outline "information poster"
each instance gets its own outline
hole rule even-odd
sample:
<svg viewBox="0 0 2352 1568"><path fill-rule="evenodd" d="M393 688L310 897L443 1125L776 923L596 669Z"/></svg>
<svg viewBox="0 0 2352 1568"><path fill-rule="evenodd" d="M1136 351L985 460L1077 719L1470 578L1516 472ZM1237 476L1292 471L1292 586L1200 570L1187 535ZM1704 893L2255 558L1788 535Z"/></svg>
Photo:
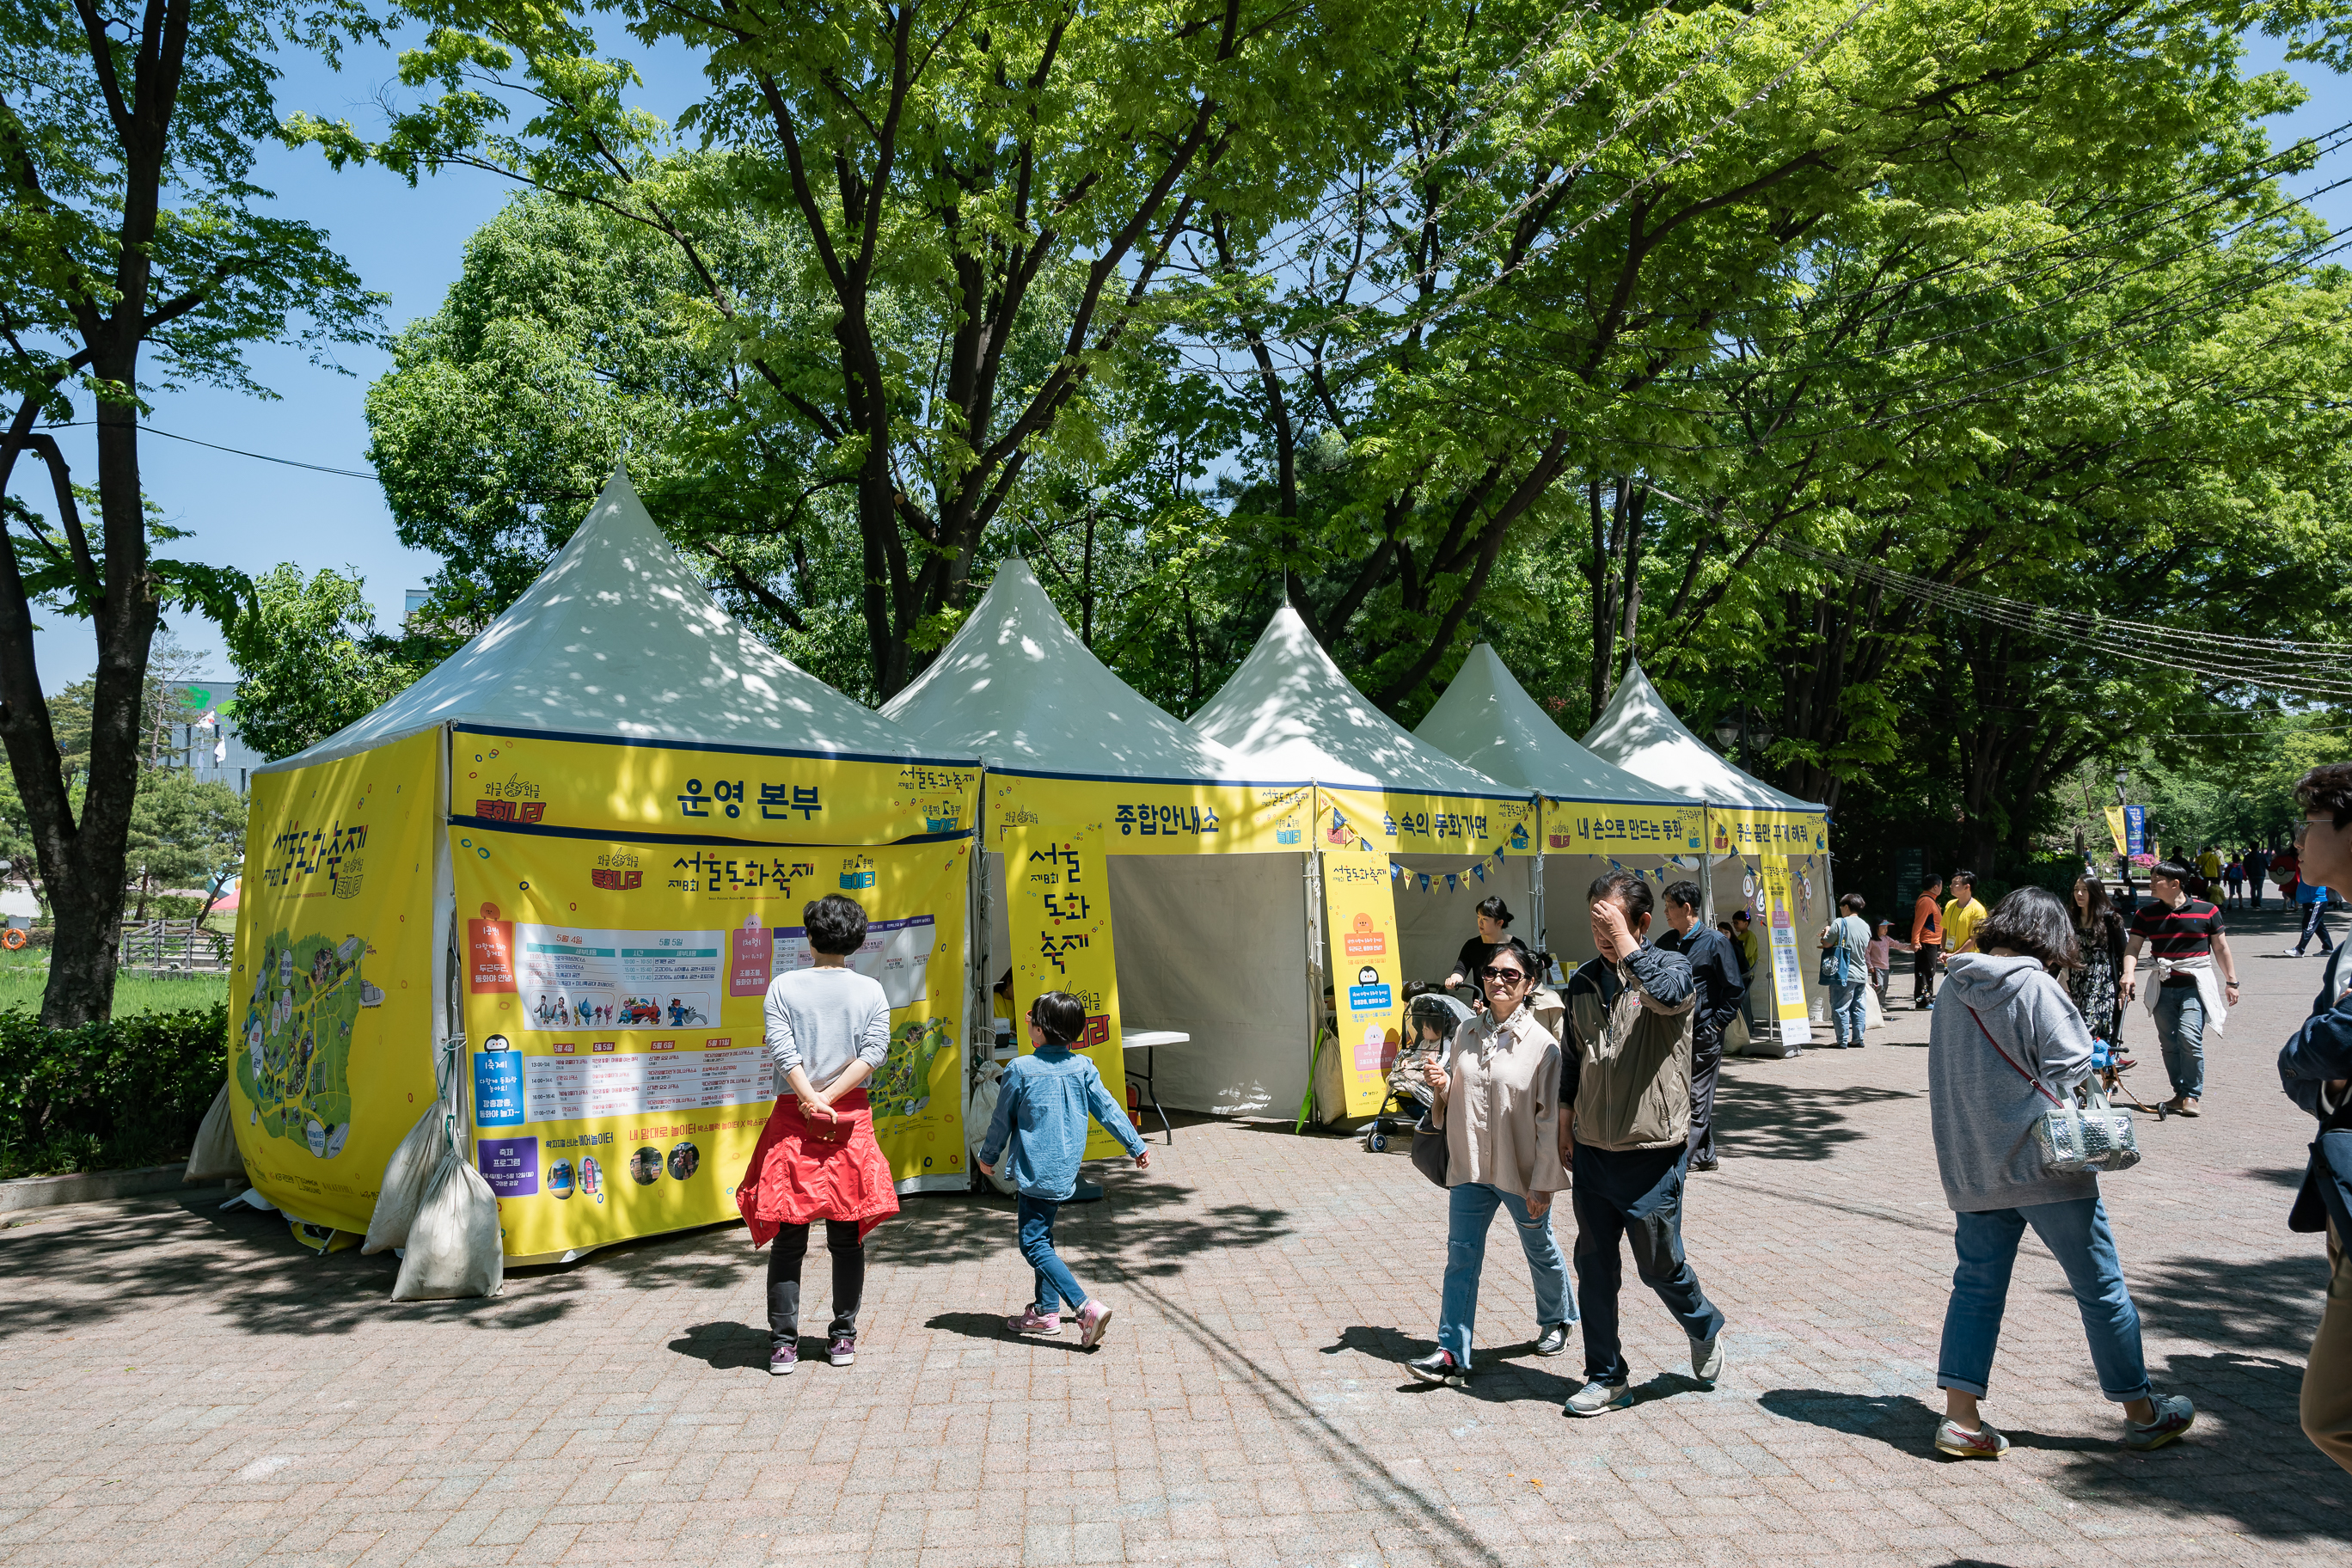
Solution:
<svg viewBox="0 0 2352 1568"><path fill-rule="evenodd" d="M869 939L850 964L881 983L892 1004L890 1058L867 1086L877 1137L900 1184L963 1176L959 1050L970 838L874 848L790 847L757 850L588 838L476 823L449 828L462 941L473 1152L499 1203L509 1257L541 1257L734 1217L733 1194L781 1089L763 1037L762 1002L772 976L814 962L799 921L804 904L825 892L846 892L869 910Z"/></svg>
<svg viewBox="0 0 2352 1568"><path fill-rule="evenodd" d="M1017 1049L1028 1050L1025 1019L1036 996L1057 989L1076 996L1086 1008L1087 1026L1076 1048L1095 1062L1114 1100L1124 1106L1125 1075L1103 826L1013 830L1003 839ZM1083 1158L1093 1160L1125 1155L1125 1147L1097 1126L1090 1126Z"/></svg>
<svg viewBox="0 0 2352 1568"><path fill-rule="evenodd" d="M1345 1117L1376 1114L1385 1095L1386 1077L1400 1049L1403 1022L1402 981L1390 865L1385 855L1374 860L1328 855L1321 860L1329 941L1329 972L1333 978L1336 1041L1346 1092Z"/></svg>
<svg viewBox="0 0 2352 1568"><path fill-rule="evenodd" d="M1801 960L1796 938L1789 863L1785 855L1768 854L1761 857L1759 885L1766 910L1773 985L1774 1009L1783 1044L1801 1046L1811 1043L1811 1037L1802 982Z"/></svg>
<svg viewBox="0 0 2352 1568"><path fill-rule="evenodd" d="M358 755L290 772L260 773L252 783L244 888L229 985L228 1079L236 1136L253 1183L291 1218L362 1234L368 1227L387 1158L434 1097L433 860L438 733L429 732Z"/></svg>

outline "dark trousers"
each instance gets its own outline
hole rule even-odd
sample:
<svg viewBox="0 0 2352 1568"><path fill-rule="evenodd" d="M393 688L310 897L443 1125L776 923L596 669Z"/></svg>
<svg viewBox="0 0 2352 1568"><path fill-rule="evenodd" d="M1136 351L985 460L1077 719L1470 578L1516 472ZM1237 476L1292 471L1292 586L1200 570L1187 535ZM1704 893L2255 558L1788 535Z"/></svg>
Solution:
<svg viewBox="0 0 2352 1568"><path fill-rule="evenodd" d="M1940 949L1922 945L1914 954L1914 1005L1922 1005L1932 1001L1937 965L1940 957Z"/></svg>
<svg viewBox="0 0 2352 1568"><path fill-rule="evenodd" d="M1724 1316L1708 1301L1683 1251L1680 1222L1687 1150L1606 1152L1578 1143L1573 1152L1573 1206L1578 1228L1572 1253L1582 1318L1588 1379L1615 1384L1630 1377L1620 1338L1618 1303L1622 1275L1621 1239L1630 1242L1639 1279L1654 1290L1689 1338L1710 1339L1723 1328Z"/></svg>
<svg viewBox="0 0 2352 1568"><path fill-rule="evenodd" d="M803 1268L808 1247L810 1226L786 1224L780 1226L771 1247L768 1274L768 1309L772 1343L782 1345L798 1340ZM857 1221L825 1221L826 1247L831 1258L834 1315L829 1332L832 1337L855 1336L865 1276L865 1255Z"/></svg>
<svg viewBox="0 0 2352 1568"><path fill-rule="evenodd" d="M1688 1146L1694 1162L1714 1162L1717 1158L1712 1136L1714 1105L1725 1045L1720 1035L1711 1039L1695 1038L1691 1082L1693 1108Z"/></svg>

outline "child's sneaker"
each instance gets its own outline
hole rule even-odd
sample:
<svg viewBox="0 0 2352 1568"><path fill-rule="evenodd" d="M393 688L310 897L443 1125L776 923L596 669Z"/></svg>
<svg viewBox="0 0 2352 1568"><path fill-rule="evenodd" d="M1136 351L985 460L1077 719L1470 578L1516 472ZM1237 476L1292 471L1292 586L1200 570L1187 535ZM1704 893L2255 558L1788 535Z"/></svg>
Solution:
<svg viewBox="0 0 2352 1568"><path fill-rule="evenodd" d="M1005 1321L1009 1331L1016 1334L1058 1335L1061 1329L1059 1311L1040 1313L1033 1303L1021 1313L1008 1316Z"/></svg>
<svg viewBox="0 0 2352 1568"><path fill-rule="evenodd" d="M829 1363L837 1368L853 1364L856 1359L854 1336L845 1334L833 1336L829 1345L828 1353Z"/></svg>
<svg viewBox="0 0 2352 1568"><path fill-rule="evenodd" d="M1077 1317L1080 1331L1080 1345L1082 1349L1092 1349L1099 1343L1105 1333L1111 1316L1111 1310L1098 1300L1090 1300L1078 1310Z"/></svg>

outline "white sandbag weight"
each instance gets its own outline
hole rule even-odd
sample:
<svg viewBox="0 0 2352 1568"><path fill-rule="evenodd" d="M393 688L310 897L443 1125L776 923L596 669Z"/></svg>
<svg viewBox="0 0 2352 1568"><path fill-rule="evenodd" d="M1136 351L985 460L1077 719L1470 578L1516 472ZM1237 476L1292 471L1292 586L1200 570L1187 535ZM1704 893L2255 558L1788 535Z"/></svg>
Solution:
<svg viewBox="0 0 2352 1568"><path fill-rule="evenodd" d="M496 1296L502 1290L504 1251L496 1198L480 1174L452 1147L443 1151L425 1195L412 1222L392 1300L402 1301Z"/></svg>
<svg viewBox="0 0 2352 1568"><path fill-rule="evenodd" d="M388 1159L362 1250L364 1256L406 1246L414 1219L434 1176L438 1158L450 1148L444 1110L437 1105L422 1115Z"/></svg>
<svg viewBox="0 0 2352 1568"><path fill-rule="evenodd" d="M200 1125L183 1179L189 1184L245 1178L245 1166L235 1136L229 1086L226 1079Z"/></svg>

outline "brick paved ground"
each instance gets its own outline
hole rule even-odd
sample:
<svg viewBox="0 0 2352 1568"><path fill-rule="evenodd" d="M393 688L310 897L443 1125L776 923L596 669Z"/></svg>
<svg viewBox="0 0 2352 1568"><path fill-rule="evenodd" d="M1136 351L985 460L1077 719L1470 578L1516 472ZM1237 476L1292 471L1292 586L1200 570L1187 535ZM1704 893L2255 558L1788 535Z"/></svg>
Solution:
<svg viewBox="0 0 2352 1568"><path fill-rule="evenodd" d="M2145 1458L2121 1449L2056 1268L2029 1237L1987 1408L2017 1445L2000 1465L1940 1461L1931 1451L1934 1355L1951 1258L1927 1134L1923 1017L1905 1013L1864 1051L1727 1068L1723 1172L1696 1181L1688 1234L1697 1268L1729 1317L1727 1376L1710 1393L1687 1378L1683 1341L1651 1297L1628 1300L1642 1403L1590 1423L1560 1416L1579 1358L1533 1359L1530 1292L1507 1232L1490 1256L1475 1391L1410 1387L1396 1363L1430 1347L1443 1241L1442 1202L1401 1157L1246 1124L1183 1127L1150 1177L1114 1173L1111 1199L1066 1226L1072 1262L1119 1313L1102 1351L1009 1342L996 1321L1026 1289L1005 1203L926 1198L877 1237L860 1364L765 1376L759 1264L734 1228L669 1239L513 1279L497 1301L394 1307L389 1260L298 1255L274 1221L219 1215L194 1194L53 1212L0 1232L0 1379L12 1441L0 1454L0 1559L13 1563L2346 1563L2352 1483L2312 1452L2294 1426L2295 1391L2325 1279L2319 1247L2283 1228L2305 1133L2283 1110L2270 1063L2316 982L2316 962L2284 959L2277 933L2242 936L2250 983L2200 1121L2142 1125L2147 1163L2105 1186L2160 1388L2191 1393L2202 1412L2190 1440ZM2134 1015L2145 1090L2160 1093L2144 1015Z"/></svg>

